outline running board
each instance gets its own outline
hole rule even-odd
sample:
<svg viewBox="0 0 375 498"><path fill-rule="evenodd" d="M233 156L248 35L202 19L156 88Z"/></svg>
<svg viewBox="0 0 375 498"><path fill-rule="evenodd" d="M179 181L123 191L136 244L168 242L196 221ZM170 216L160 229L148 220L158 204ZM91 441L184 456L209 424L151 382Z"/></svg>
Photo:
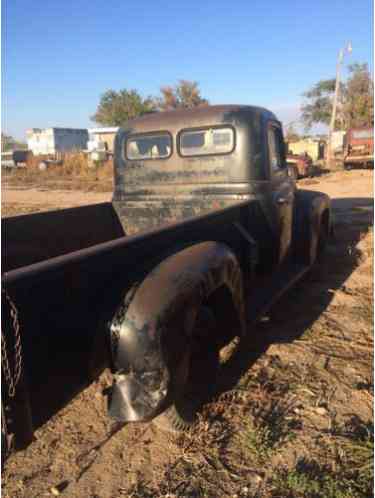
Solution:
<svg viewBox="0 0 375 498"><path fill-rule="evenodd" d="M260 286L257 285L257 281L255 279L255 284L246 303L246 308L248 311L248 322L250 325L256 323L260 318L266 314L273 304L299 280L308 272L311 267L307 265L295 264L291 264L286 267L277 271L271 276L263 280Z"/></svg>

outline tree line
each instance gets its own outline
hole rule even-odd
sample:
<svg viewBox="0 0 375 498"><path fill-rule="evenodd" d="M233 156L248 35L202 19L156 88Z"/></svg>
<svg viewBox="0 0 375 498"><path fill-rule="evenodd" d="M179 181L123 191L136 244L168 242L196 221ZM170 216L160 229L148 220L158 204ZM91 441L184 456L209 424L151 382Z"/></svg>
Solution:
<svg viewBox="0 0 375 498"><path fill-rule="evenodd" d="M141 116L148 113L184 108L186 109L210 104L208 99L202 97L199 85L196 81L180 80L173 86L161 86L159 95L144 97L135 89L108 90L101 96L95 113L90 119L103 126L124 126L128 120ZM335 128L345 130L354 127L372 127L374 123L374 83L367 64L356 63L348 66L349 76L346 81L341 83L340 88ZM329 125L332 112L332 105L335 88L335 78L319 81L303 94L304 102L301 108L301 121L307 134L315 123ZM27 145L19 143L11 137L2 133L2 151L25 147ZM286 129L287 140L298 139L298 133L294 130L294 125L290 124Z"/></svg>
<svg viewBox="0 0 375 498"><path fill-rule="evenodd" d="M160 95L144 97L135 89L129 90L125 88L118 91L108 90L101 97L96 112L90 119L103 126L124 126L128 120L148 113L185 108L185 109L208 105L210 101L202 96L197 81L179 80L175 86L164 86L160 88ZM349 74L347 81L341 83L337 111L336 128L345 130L352 127L360 127L373 126L374 102L373 92L374 84L367 65L356 63L348 66ZM301 121L307 133L315 123L328 125L331 119L333 96L335 88L335 78L319 81L303 94L304 102L301 108ZM292 124L287 130L287 136L298 136Z"/></svg>

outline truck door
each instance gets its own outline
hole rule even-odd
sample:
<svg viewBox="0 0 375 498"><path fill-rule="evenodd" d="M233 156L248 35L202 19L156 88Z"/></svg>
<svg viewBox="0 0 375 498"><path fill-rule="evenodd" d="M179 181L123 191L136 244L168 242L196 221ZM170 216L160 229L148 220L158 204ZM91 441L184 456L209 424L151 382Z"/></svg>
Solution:
<svg viewBox="0 0 375 498"><path fill-rule="evenodd" d="M288 255L291 247L294 198L295 184L288 175L283 136L281 127L278 122L270 122L267 130L270 177L272 196L272 202L275 213L275 217L279 244L278 251L278 262L282 263Z"/></svg>

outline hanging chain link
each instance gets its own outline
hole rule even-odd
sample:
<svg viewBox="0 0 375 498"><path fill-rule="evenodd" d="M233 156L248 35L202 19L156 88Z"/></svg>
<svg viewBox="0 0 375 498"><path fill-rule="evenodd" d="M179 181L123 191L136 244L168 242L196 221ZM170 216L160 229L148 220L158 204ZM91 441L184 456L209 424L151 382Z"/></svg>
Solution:
<svg viewBox="0 0 375 498"><path fill-rule="evenodd" d="M8 355L9 349L6 342L5 333L2 332L1 337L1 341L2 367L8 388L8 394L11 399L15 396L16 388L20 378L22 370L22 351L18 311L14 303L4 288L2 290L10 310L10 314L14 335L14 360L13 373L11 368Z"/></svg>

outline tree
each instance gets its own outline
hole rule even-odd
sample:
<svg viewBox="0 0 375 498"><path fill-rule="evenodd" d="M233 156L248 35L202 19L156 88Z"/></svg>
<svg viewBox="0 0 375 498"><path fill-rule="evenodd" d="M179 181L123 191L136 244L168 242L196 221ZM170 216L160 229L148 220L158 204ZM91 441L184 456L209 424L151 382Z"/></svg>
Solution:
<svg viewBox="0 0 375 498"><path fill-rule="evenodd" d="M125 89L123 89L117 92L113 90L108 90L102 95L96 112L91 118L94 121L104 126L124 126L128 120L132 119L150 112L156 111L152 98L143 99L141 95L134 89L129 91Z"/></svg>
<svg viewBox="0 0 375 498"><path fill-rule="evenodd" d="M321 80L317 83L309 90L302 95L309 101L301 107L302 115L302 121L304 122L306 130L309 130L313 124L324 124L329 125L332 112L332 101L335 88L335 79L330 79L326 80Z"/></svg>
<svg viewBox="0 0 375 498"><path fill-rule="evenodd" d="M195 108L193 107L208 105L208 100L201 97L198 83L194 81L183 80L179 80L178 84L173 87L171 86L164 86L160 88L161 96L155 99L155 105L160 111L171 110L181 108Z"/></svg>
<svg viewBox="0 0 375 498"><path fill-rule="evenodd" d="M356 63L348 67L350 75L348 80L344 83L340 83L339 98L337 105L337 109L335 127L339 129L345 129L356 126L373 126L373 82L369 73L367 64L360 64ZM309 90L302 95L308 100L301 108L303 121L307 130L309 130L313 124L330 124L335 86L335 79L322 80L317 83Z"/></svg>
<svg viewBox="0 0 375 498"><path fill-rule="evenodd" d="M6 135L6 134L2 132L1 135L1 150L2 152L6 152L18 149L27 149L27 145L26 143L15 140L11 135Z"/></svg>
<svg viewBox="0 0 375 498"><path fill-rule="evenodd" d="M347 128L358 127L369 127L374 125L374 112L373 81L369 72L367 64L361 64L355 63L348 67L350 75L345 88L343 110L345 118L345 123Z"/></svg>

